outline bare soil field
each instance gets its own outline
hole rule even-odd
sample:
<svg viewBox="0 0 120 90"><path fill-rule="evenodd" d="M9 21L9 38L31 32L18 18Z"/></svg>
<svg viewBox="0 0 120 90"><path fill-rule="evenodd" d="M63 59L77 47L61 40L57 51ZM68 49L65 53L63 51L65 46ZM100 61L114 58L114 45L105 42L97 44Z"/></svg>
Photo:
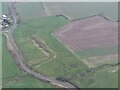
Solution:
<svg viewBox="0 0 120 90"><path fill-rule="evenodd" d="M55 36L63 43L69 48L73 50L74 51L82 51L86 49L93 48L110 47L118 44L118 27L117 22L112 22L106 19L102 16L101 15L98 15L84 19L74 21L60 28L55 32L54 33Z"/></svg>

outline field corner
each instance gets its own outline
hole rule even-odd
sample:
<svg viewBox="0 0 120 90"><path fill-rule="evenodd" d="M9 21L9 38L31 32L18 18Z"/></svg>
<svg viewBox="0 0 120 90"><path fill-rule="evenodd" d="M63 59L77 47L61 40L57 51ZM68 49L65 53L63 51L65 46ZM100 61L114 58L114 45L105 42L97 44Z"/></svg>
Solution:
<svg viewBox="0 0 120 90"><path fill-rule="evenodd" d="M0 32L0 90L2 89L2 32ZM2 2L0 2L0 17L2 14ZM0 29L2 29L1 27Z"/></svg>

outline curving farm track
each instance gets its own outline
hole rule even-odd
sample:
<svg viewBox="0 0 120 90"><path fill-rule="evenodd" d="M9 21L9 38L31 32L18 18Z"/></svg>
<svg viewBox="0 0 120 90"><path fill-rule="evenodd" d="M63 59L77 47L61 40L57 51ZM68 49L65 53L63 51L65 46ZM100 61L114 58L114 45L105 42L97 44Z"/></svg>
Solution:
<svg viewBox="0 0 120 90"><path fill-rule="evenodd" d="M74 88L77 90L80 89L70 83L68 82L63 81L59 80L58 81L55 77L51 77L45 76L30 69L23 61L24 59L21 53L17 47L12 37L12 33L16 27L17 25L17 20L15 14L14 8L14 4L13 2L9 3L11 2L8 3L10 11L12 15L14 22L13 26L10 26L12 27L8 30L2 33L6 36L7 42L7 47L16 63L22 71L26 72L27 74L38 79L49 83L60 87L63 88L71 89Z"/></svg>

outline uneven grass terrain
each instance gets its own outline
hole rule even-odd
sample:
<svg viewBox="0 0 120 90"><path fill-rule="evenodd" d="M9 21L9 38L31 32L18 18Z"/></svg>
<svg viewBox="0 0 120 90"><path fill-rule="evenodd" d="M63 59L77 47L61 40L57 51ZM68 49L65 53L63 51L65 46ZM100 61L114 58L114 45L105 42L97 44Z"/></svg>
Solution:
<svg viewBox="0 0 120 90"><path fill-rule="evenodd" d="M3 71L2 69L2 74L3 78L2 76L3 81L5 81L11 78L15 78L13 77L20 75L21 71L20 73L19 69L15 64L15 63L12 58L10 54L7 49L6 45L6 41L5 37L3 37L2 44L2 65Z"/></svg>
<svg viewBox="0 0 120 90"><path fill-rule="evenodd" d="M110 48L106 50L104 48L85 50L81 52L79 51L74 54L69 51L66 47L54 37L51 33L55 32L58 28L69 22L62 17L56 17L50 16L52 17L39 18L37 17L42 17L48 14L48 15L52 15L63 14L67 16L71 19L83 18L86 17L101 13L108 18L113 21L116 21L118 16L116 14L118 10L116 9L117 3L99 3L95 5L94 7L95 3L52 3L43 4L46 6L44 6L45 10L43 10L43 7L41 3L27 3L23 2L25 3L16 3L16 9L17 9L19 13L20 19L24 20L17 26L16 31L13 32L15 41L16 42L18 47L24 56L25 60L25 63L32 69L36 71L49 76L53 76L57 77L60 76L64 77L68 79L75 84L80 87L86 88L90 87L94 88L111 87L111 88L118 87L118 71L117 66L115 67L108 67L97 69L98 68L91 69L88 72L89 68L80 61L84 59L82 58L87 58L93 56L109 54L107 53L110 52L116 53L117 48L115 47ZM31 88L35 87L42 88L47 87L49 88L53 86L37 80L31 77L23 75L18 67L15 64L5 46L6 45L5 40L3 37L3 60L2 58L3 64L3 87L14 88L24 88L28 87ZM4 3L3 8L4 14L8 13L6 3ZM85 8L89 6L89 5L93 7L90 8ZM36 36L34 39L30 37L32 36ZM76 55L79 56L77 59ZM110 11L114 11L114 13L112 12ZM114 8L112 7L115 6ZM34 11L33 9L34 6ZM109 8L110 10L107 9ZM96 52L97 49L97 54Z"/></svg>
<svg viewBox="0 0 120 90"><path fill-rule="evenodd" d="M81 71L86 69L86 66L84 66L79 59L78 59L57 40L52 34L57 28L63 25L68 22L67 20L62 17L48 17L44 18L41 18L29 20L26 22L22 22L16 29L13 34L14 34L14 38L16 43L23 54L25 58L25 62L29 65L30 62L33 62L33 65L36 60L37 60L41 61L42 57L41 56L45 53L42 53L42 50L35 46L33 42L32 42L25 38L29 38L33 35L35 35L39 38L36 38L45 42L45 47L49 47L49 49L57 56L50 58L46 59L45 61L38 64L38 66L36 63L36 66L34 65L35 68L32 68L35 70L46 75L53 76L60 76L69 77L70 73L74 73L78 71Z"/></svg>
<svg viewBox="0 0 120 90"><path fill-rule="evenodd" d="M36 88L36 87L40 88L44 88L44 87L48 88L52 88L54 86L51 86L51 85L44 82L42 82L38 80L35 78L28 76L27 76L24 74L22 72L16 65L10 54L7 50L6 45L6 40L4 36L2 39L2 87L5 88Z"/></svg>
<svg viewBox="0 0 120 90"><path fill-rule="evenodd" d="M22 78L17 77L14 79L10 81L9 81L3 85L3 88L52 88L54 87L53 86L45 82L42 82L32 77L26 76ZM53 90L54 90L55 89L53 89Z"/></svg>
<svg viewBox="0 0 120 90"><path fill-rule="evenodd" d="M83 74L83 75L79 73L73 77L77 78L78 79L73 79L73 82L77 83L76 84L81 86L81 88L86 88L84 87L91 88L109 88L107 87L112 88L118 88L119 84L118 83L118 75L119 77L118 72L118 67L117 66L115 67L107 67L100 69L99 69L94 72L94 70L91 72L86 73L88 74Z"/></svg>
<svg viewBox="0 0 120 90"><path fill-rule="evenodd" d="M89 70L81 61L80 59L79 59L72 53L57 39L51 34L54 32L60 27L69 22L63 17L59 17L49 16L51 17L40 18L28 20L20 23L16 29L13 33L14 37L14 39L18 47L24 56L26 64L32 69L48 76L52 76L56 77L61 76L68 79L72 82L80 87L86 87L84 88L93 87L101 87L99 88L106 87L117 87L118 85L117 78L118 80L117 69L118 71L117 66L113 67L107 67L107 66L99 68L90 69L90 71L86 71ZM43 59L45 55L45 52L47 52L49 56L50 50L55 53L56 57L47 58L44 62L41 62L41 59ZM90 53L89 52L83 52L86 53L83 57L88 57ZM94 56L95 53L93 49L93 52L94 53L90 54ZM37 62L38 60L38 64L34 64L35 63ZM30 38L34 36L36 37L34 38ZM48 48L46 47L50 47L48 51ZM104 80L106 82L103 84ZM103 51L97 50L101 52ZM33 63L34 65L33 67L32 65ZM106 78L107 76L107 80Z"/></svg>
<svg viewBox="0 0 120 90"><path fill-rule="evenodd" d="M56 58L56 53L49 48L43 40L41 40L39 37L36 36L31 36L30 40L32 40L35 46L38 47L38 49L40 49L44 56L44 57L42 57L36 60L38 60L38 62L35 62L35 60L33 60L33 62L30 63L32 64L32 67L36 68L37 65L47 62L46 60L50 60L54 58ZM35 66L35 67L34 67Z"/></svg>

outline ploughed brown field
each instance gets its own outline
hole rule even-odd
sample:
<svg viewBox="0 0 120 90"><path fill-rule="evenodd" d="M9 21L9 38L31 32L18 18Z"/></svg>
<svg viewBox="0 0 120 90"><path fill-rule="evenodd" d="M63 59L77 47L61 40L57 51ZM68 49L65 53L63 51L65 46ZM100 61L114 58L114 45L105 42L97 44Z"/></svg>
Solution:
<svg viewBox="0 0 120 90"><path fill-rule="evenodd" d="M55 36L70 49L72 49L74 51L81 51L85 49L92 48L93 48L110 47L114 45L117 45L118 43L118 23L116 22L112 22L108 20L102 16L101 15L98 15L94 16L87 18L79 20L78 20L71 22L64 26L60 28L55 32L54 33Z"/></svg>

